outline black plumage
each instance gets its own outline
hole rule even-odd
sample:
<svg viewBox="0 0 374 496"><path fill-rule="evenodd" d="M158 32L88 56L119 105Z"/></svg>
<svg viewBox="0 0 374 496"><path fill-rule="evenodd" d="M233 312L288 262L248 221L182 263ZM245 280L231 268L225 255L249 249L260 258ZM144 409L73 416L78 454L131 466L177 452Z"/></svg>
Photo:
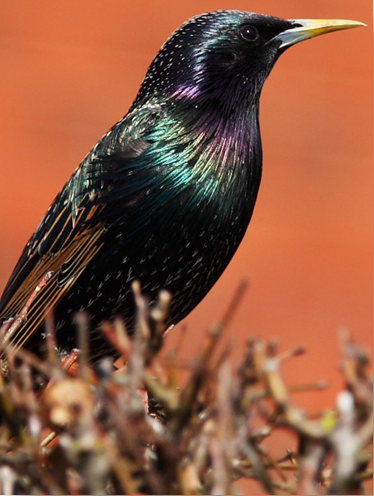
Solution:
<svg viewBox="0 0 374 496"><path fill-rule="evenodd" d="M264 81L281 53L290 45L325 32L358 26L354 21L320 21L288 20L238 11L217 11L198 16L186 22L167 40L150 66L136 98L128 113L95 145L57 196L27 244L6 286L0 302L0 319L15 317L43 276L50 270L53 275L32 306L26 322L8 340L18 345L41 350L43 322L46 309L54 309L59 350L66 353L76 344L71 318L79 310L87 310L92 318L91 348L94 358L108 352L107 346L96 329L102 320L118 315L122 317L131 331L134 324L134 305L130 282L138 279L146 296L153 302L161 288L167 288L173 296L168 322L175 324L186 316L201 300L219 278L240 244L252 215L261 178L262 154L258 119L260 94Z"/></svg>

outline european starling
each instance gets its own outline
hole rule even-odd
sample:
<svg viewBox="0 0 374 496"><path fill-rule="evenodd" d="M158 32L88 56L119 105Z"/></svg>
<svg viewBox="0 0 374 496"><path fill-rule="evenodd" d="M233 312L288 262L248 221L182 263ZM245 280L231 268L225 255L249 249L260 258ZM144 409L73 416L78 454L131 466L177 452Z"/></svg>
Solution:
<svg viewBox="0 0 374 496"><path fill-rule="evenodd" d="M220 10L199 15L185 22L164 44L149 67L139 91L127 114L104 135L84 159L53 202L27 244L5 288L0 305L0 321L17 316L44 275L51 270L52 276L31 307L27 320L13 335L6 335L6 341L40 351L43 347L43 321L46 309L54 309L57 341L61 354L75 346L75 334L71 319L78 310L86 310L91 316L91 353L96 359L110 350L97 329L102 320L121 316L130 332L134 325L134 303L130 284L136 279L140 281L143 292L152 304L163 287L173 295L167 324L176 324L198 304L219 278L240 244L252 215L261 179L262 153L259 125L259 100L263 84L279 56L291 45L328 32L360 26L360 22L341 20L285 20L269 16L233 10Z"/></svg>

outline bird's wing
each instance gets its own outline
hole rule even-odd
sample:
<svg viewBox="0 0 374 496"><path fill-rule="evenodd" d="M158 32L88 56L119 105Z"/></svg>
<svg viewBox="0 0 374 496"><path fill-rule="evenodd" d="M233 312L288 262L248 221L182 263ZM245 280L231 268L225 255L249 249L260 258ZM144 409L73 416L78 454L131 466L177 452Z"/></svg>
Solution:
<svg viewBox="0 0 374 496"><path fill-rule="evenodd" d="M27 340L42 322L46 310L51 309L57 304L64 294L77 280L88 264L100 250L102 243L101 237L110 226L110 222L118 215L118 206L111 196L116 191L116 171L122 168L129 171L134 160L142 154L149 146L145 135L160 118L161 110L158 105L146 105L116 124L97 144L75 172L50 207L26 246L6 286L0 302L0 321L17 315L46 273L52 271L52 276L31 307L26 328L22 326L18 335L12 336L12 340L20 344ZM127 188L121 188L121 207L125 208L133 205L137 192L130 188L127 197L123 197ZM140 191L144 186L138 184Z"/></svg>

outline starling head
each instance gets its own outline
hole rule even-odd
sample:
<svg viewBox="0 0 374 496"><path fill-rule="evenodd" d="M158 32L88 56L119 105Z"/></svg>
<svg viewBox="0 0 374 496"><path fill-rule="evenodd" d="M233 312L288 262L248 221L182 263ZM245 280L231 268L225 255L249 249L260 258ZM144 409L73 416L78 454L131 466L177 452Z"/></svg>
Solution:
<svg viewBox="0 0 374 496"><path fill-rule="evenodd" d="M334 20L286 20L270 16L234 10L219 10L196 16L187 21L176 30L164 44L150 66L136 101L160 93L166 97L175 97L199 102L209 96L209 99L221 99L228 103L238 104L238 98L250 101L257 101L265 80L279 56L290 46L303 40L329 32L364 25L356 21Z"/></svg>

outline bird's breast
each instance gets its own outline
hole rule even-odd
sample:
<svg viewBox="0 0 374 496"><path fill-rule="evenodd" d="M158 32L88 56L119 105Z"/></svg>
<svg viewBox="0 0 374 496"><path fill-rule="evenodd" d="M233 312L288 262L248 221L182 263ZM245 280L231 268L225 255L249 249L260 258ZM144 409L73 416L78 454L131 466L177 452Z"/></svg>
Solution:
<svg viewBox="0 0 374 496"><path fill-rule="evenodd" d="M239 172L235 173L232 168L206 164L201 177L197 177L197 170L185 171L182 178L178 175L178 188L170 176L165 181L163 190L158 184L144 196L120 228L115 233L111 243L105 243L106 249L97 260L100 274L104 269L108 275L106 282L101 281L100 294L105 300L105 293L113 295L113 285L117 288L118 301L103 304L103 308L115 307L117 312L128 319L132 319L129 303L131 299L131 282L136 279L140 281L143 291L151 301L155 300L160 289L168 289L172 295L169 322L174 324L186 316L201 300L216 282L237 250L249 223L255 202L261 175L261 163L254 162L250 164L242 164ZM89 269L94 286L96 268Z"/></svg>
<svg viewBox="0 0 374 496"><path fill-rule="evenodd" d="M122 222L117 222L106 231L102 250L81 276L73 291L69 293L68 311L74 312L75 295L79 292L79 302L85 299L84 292L91 296L81 305L94 314L96 323L115 314L122 316L130 329L134 321L134 308L131 282L139 279L143 292L150 302L156 301L159 290L166 289L173 295L168 322L174 324L181 320L201 301L218 279L234 255L245 233L253 212L261 177L261 147L257 129L240 128L228 130L227 126L216 126L214 131L197 120L192 132L186 132L186 126L176 126L173 133L169 123L167 136L160 139L161 132L159 127L148 138L151 144L132 165L134 172L127 176L125 191L138 191L130 205L126 204Z"/></svg>

